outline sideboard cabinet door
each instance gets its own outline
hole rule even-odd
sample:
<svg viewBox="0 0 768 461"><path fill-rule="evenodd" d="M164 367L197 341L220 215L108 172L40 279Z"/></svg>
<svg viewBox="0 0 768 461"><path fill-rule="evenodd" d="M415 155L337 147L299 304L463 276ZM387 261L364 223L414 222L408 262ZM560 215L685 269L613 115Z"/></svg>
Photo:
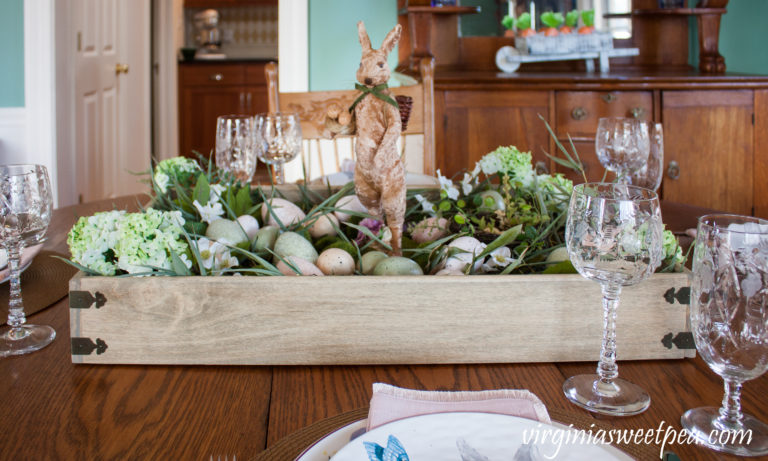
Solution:
<svg viewBox="0 0 768 461"><path fill-rule="evenodd" d="M700 206L728 212L748 215L752 213L753 203L753 148L754 136L753 117L754 95L752 90L727 90L723 91L665 91L662 95L662 116L664 132L665 168L663 183L663 196L665 200Z"/></svg>
<svg viewBox="0 0 768 461"><path fill-rule="evenodd" d="M514 145L522 151L532 151L534 164L538 162L550 163L543 151L549 149L549 137L544 124L539 118L539 114L549 120L549 91L492 91L460 90L443 92L436 95L436 113L444 116L436 120L436 137L437 165L442 174L449 177L465 169L471 170L480 158L500 146Z"/></svg>

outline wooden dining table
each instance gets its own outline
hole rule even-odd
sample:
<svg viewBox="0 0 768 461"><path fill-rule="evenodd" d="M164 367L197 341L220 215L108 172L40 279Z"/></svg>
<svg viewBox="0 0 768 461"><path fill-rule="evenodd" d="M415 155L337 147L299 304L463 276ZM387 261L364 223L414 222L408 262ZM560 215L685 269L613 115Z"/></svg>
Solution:
<svg viewBox="0 0 768 461"><path fill-rule="evenodd" d="M549 408L577 413L619 429L652 429L662 425L680 429L680 416L688 409L700 406L719 406L723 396L723 381L699 358L672 360L620 361L621 376L644 387L653 399L648 411L633 417L607 417L591 414L572 405L563 395L562 382L571 375L594 372L599 351L595 351L595 361L580 363L500 363L496 364L349 366L185 366L87 365L71 363L68 298L29 317L28 322L51 325L58 334L53 344L33 354L0 359L0 459L56 460L167 460L252 459L288 435L317 421L368 406L373 382L382 382L409 388L431 390L481 390L505 388L529 389ZM68 255L65 236L78 217L113 208L135 210L147 197L127 197L55 209L44 248ZM768 375L745 383L742 400L743 410L768 422ZM661 208L667 227L679 232L695 226L697 216L707 210L665 202ZM667 445L683 460L737 459L694 445Z"/></svg>

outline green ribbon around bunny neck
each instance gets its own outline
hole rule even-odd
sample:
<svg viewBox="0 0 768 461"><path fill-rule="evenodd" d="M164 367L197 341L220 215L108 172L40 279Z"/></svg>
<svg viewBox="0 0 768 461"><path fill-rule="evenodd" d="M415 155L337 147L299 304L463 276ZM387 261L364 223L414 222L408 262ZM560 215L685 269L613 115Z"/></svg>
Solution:
<svg viewBox="0 0 768 461"><path fill-rule="evenodd" d="M388 87L387 83L384 83L371 88L355 82L355 88L363 93L353 102L348 111L352 112L358 104L367 94L371 94L376 97L390 104L399 110L399 106L395 99L383 93Z"/></svg>

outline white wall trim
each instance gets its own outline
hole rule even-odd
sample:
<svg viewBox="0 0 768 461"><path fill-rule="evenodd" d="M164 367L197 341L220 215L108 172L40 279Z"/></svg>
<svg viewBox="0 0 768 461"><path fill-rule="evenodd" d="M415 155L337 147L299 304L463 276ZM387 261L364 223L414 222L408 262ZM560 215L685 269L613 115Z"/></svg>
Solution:
<svg viewBox="0 0 768 461"><path fill-rule="evenodd" d="M58 171L56 159L56 130L55 119L56 111L54 69L54 0L24 0L24 44L25 98L26 118L24 144L27 162L42 164L48 168L53 190L54 206L58 206Z"/></svg>
<svg viewBox="0 0 768 461"><path fill-rule="evenodd" d="M153 41L154 51L153 73L154 97L153 103L154 117L154 156L159 160L170 158L180 155L179 148L178 91L178 50L183 45L184 35L183 0L164 1L154 1L153 11L154 19Z"/></svg>
<svg viewBox="0 0 768 461"><path fill-rule="evenodd" d="M0 164L25 163L25 145L26 107L10 107L8 108L0 108Z"/></svg>
<svg viewBox="0 0 768 461"><path fill-rule="evenodd" d="M278 33L279 87L282 92L294 92L309 91L309 60L308 55L309 51L308 36L309 29L308 20L308 0L278 0Z"/></svg>

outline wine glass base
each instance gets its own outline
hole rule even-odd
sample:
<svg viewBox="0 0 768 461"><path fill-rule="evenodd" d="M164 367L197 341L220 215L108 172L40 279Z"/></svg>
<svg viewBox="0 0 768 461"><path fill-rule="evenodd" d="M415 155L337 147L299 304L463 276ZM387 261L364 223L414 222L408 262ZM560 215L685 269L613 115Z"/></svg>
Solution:
<svg viewBox="0 0 768 461"><path fill-rule="evenodd" d="M681 416L681 426L695 437L698 443L713 450L740 456L757 456L768 455L768 425L749 415L744 415L742 421L742 428L736 429L730 429L723 426L717 421L720 417L719 408L709 407L702 407L689 410Z"/></svg>
<svg viewBox="0 0 768 461"><path fill-rule="evenodd" d="M566 380L563 385L564 394L570 401L580 407L592 412L615 416L629 416L641 413L650 406L650 397L641 387L622 379L618 378L609 383L602 382L597 374L575 375Z"/></svg>
<svg viewBox="0 0 768 461"><path fill-rule="evenodd" d="M43 325L32 325L26 324L16 329L9 329L0 336L0 357L4 357L12 355L20 355L36 351L43 348L52 342L56 335L55 330L49 326Z"/></svg>

